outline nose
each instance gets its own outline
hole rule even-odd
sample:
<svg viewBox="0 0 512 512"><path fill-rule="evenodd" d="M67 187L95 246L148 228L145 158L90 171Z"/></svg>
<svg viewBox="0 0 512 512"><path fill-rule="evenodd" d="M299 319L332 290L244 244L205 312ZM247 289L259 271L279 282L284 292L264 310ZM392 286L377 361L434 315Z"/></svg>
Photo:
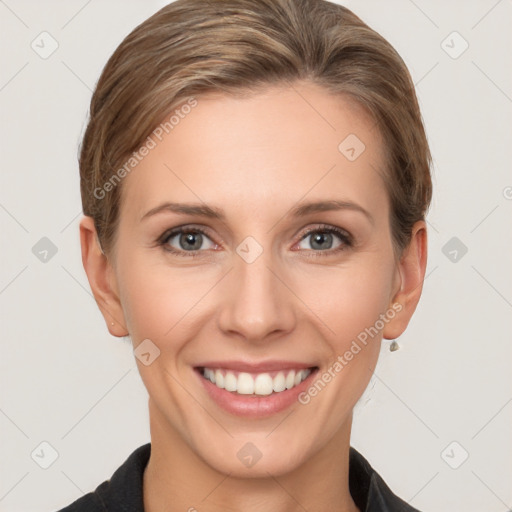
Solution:
<svg viewBox="0 0 512 512"><path fill-rule="evenodd" d="M264 251L258 258L250 263L235 253L232 258L234 267L222 284L223 288L222 293L223 298L218 317L219 328L226 334L232 336L237 335L243 340L254 343L264 342L272 338L291 332L294 328L297 316L295 311L296 303L294 294L286 284L286 273L281 266L277 267L272 261L271 251Z"/></svg>

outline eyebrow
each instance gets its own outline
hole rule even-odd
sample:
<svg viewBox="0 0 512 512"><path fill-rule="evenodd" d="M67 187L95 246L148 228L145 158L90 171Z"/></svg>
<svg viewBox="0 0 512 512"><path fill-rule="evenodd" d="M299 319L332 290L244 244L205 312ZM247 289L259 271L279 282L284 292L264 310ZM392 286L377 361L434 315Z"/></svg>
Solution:
<svg viewBox="0 0 512 512"><path fill-rule="evenodd" d="M364 208L358 204L350 201L332 200L325 201L313 202L300 204L293 208L290 213L292 216L301 217L314 213L329 211L350 210L362 213L366 216L369 221L373 224L374 220L371 214Z"/></svg>
<svg viewBox="0 0 512 512"><path fill-rule="evenodd" d="M180 203L166 202L150 210L141 217L141 221L149 217L156 215L160 213L169 212L185 215L195 215L222 220L225 220L225 216L221 208L211 207L204 204L188 203Z"/></svg>
<svg viewBox="0 0 512 512"><path fill-rule="evenodd" d="M140 220L142 221L148 218L161 213L170 212L185 215L193 215L225 221L226 217L221 208L209 206L205 204L193 203L182 203L166 202L150 210L143 215ZM371 223L374 224L374 219L368 211L358 204L350 201L332 200L321 201L305 203L301 203L292 208L286 216L299 217L303 217L315 213L330 211L349 210L355 211L364 214Z"/></svg>

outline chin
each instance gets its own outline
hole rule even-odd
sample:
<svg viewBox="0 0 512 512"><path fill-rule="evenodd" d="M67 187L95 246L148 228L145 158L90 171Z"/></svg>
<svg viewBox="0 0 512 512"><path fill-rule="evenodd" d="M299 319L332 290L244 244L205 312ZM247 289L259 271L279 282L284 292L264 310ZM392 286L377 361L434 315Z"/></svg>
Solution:
<svg viewBox="0 0 512 512"><path fill-rule="evenodd" d="M269 434L261 434L261 443L256 436L248 436L244 439L230 439L229 446L218 444L212 453L211 446L205 448L205 453L197 453L210 467L219 472L237 478L268 478L269 474L276 477L292 472L303 464L306 456L307 441L295 439L295 443L284 446L280 439L273 440L265 439ZM297 446L303 447L301 451L297 450Z"/></svg>

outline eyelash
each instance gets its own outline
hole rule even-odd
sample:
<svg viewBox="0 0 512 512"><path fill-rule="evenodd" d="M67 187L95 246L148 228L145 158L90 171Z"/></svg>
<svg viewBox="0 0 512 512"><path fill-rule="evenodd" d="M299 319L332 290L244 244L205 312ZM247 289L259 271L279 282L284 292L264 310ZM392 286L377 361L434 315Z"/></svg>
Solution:
<svg viewBox="0 0 512 512"><path fill-rule="evenodd" d="M328 225L321 225L316 227L307 229L300 238L299 243L306 239L311 233L327 233L337 235L342 242L340 246L334 249L318 250L307 250L308 253L312 253L307 257L322 257L327 256L341 252L350 248L354 245L352 236L344 230ZM187 251L177 250L167 245L168 241L175 236L179 234L194 233L200 233L210 238L206 230L199 227L179 227L165 232L157 241L164 251L182 257L191 257L193 258L201 256L203 250Z"/></svg>

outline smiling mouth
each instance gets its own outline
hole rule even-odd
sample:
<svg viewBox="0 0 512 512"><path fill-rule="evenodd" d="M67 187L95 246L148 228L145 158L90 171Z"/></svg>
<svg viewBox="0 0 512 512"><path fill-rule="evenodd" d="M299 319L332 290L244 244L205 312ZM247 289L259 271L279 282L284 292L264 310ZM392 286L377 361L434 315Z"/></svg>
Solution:
<svg viewBox="0 0 512 512"><path fill-rule="evenodd" d="M318 366L313 366L308 368L277 370L266 372L253 373L243 372L222 368L196 367L195 369L204 379L208 380L218 388L241 395L265 396L278 394L291 389L297 386L307 378L312 373L318 370Z"/></svg>

